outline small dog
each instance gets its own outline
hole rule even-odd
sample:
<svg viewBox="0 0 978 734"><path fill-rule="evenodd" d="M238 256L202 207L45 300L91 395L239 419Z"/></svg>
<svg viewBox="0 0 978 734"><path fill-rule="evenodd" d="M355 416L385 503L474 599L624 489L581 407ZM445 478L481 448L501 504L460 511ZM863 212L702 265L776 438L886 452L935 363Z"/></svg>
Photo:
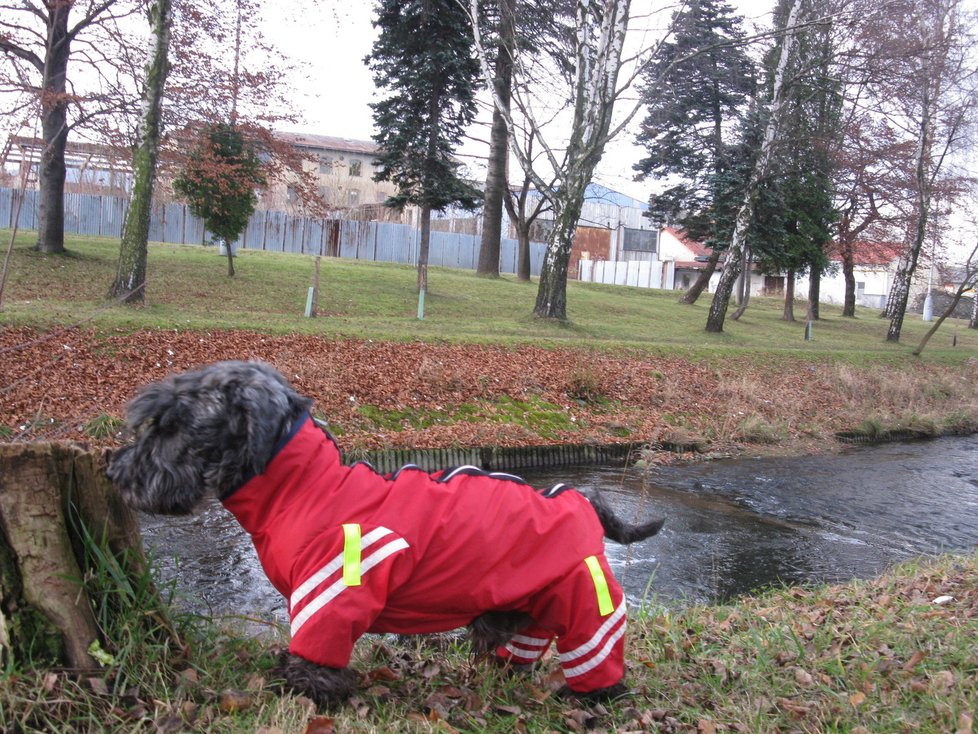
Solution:
<svg viewBox="0 0 978 734"><path fill-rule="evenodd" d="M366 632L433 633L468 626L476 651L493 652L500 661L524 666L537 662L555 639L569 694L585 698L609 698L623 693L625 598L605 559L603 537L627 544L656 534L664 522L625 525L596 493L586 496L562 484L540 493L517 477L465 467L430 474L411 464L390 475L381 475L366 463L343 465L334 439L310 417L311 400L298 394L274 368L259 362L221 362L146 386L127 406L127 424L132 441L113 455L108 474L123 498L136 509L165 514L189 514L206 496L215 495L251 535L267 577L289 602L291 641L283 674L289 687L326 706L342 701L356 689L360 677L348 667L354 642Z"/></svg>

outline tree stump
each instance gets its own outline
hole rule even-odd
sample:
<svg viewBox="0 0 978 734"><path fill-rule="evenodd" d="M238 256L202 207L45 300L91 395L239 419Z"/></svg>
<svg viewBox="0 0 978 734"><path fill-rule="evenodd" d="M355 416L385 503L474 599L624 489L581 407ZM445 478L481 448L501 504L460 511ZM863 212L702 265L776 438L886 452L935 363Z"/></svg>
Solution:
<svg viewBox="0 0 978 734"><path fill-rule="evenodd" d="M20 662L65 665L76 669L97 667L90 653L92 642L100 642L100 633L85 582L89 574L98 573L89 560L93 555L86 546L96 543L103 553L110 553L127 572L144 572L145 565L138 525L133 512L123 503L106 476L107 452L89 452L74 444L36 443L32 444L0 444L0 664L9 659Z"/></svg>

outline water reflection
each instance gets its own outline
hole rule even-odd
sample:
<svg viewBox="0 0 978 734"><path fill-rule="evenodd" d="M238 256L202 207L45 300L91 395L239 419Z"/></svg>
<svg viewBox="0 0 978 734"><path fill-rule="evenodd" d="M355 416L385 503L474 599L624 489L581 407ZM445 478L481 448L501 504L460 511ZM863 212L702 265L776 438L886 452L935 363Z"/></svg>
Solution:
<svg viewBox="0 0 978 734"><path fill-rule="evenodd" d="M647 476L638 470L581 468L528 473L525 478L541 488L560 481L602 489L623 516L634 521L662 515L668 520L661 534L627 548L608 543L608 557L634 604L651 594L660 600L680 603L724 600L768 585L784 583L830 582L875 575L893 562L921 554L972 550L978 541L978 436L852 450L840 455L784 459L735 460L659 469ZM201 612L260 612L285 620L285 604L264 577L249 540L230 515L216 505L193 518L143 518L147 544L159 559L163 579L176 579L187 606Z"/></svg>

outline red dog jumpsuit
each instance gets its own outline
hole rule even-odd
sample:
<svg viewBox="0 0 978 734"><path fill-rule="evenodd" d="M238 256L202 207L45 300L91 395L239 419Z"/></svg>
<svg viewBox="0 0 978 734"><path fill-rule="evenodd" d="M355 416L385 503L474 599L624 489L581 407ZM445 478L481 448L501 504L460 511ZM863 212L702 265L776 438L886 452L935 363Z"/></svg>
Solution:
<svg viewBox="0 0 978 734"><path fill-rule="evenodd" d="M497 654L521 663L537 661L555 638L569 688L584 693L616 684L622 678L626 603L605 559L603 529L587 498L560 485L545 496L515 477L484 472L473 467L431 474L410 465L387 477L363 463L344 467L334 441L306 417L263 472L222 501L250 534L269 580L289 602L292 638L289 651L319 665L340 668L348 666L354 643L364 632L429 633L463 627L489 610L524 611L536 622Z"/></svg>

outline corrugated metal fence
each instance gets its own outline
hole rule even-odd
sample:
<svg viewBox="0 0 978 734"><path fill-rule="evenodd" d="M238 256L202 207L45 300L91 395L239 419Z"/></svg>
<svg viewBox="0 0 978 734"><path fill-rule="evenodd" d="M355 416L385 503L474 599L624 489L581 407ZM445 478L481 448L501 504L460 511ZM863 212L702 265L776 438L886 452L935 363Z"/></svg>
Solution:
<svg viewBox="0 0 978 734"><path fill-rule="evenodd" d="M411 226L393 223L299 217L278 211L256 210L237 246L247 249L413 264L417 263L418 231ZM65 233L120 237L128 203L127 199L111 196L65 193ZM186 205L178 203L155 204L152 214L149 237L151 241L179 244L202 245L209 239L202 222L191 214ZM480 238L475 235L432 232L429 253L429 265L474 270L478 265ZM0 187L0 228L12 228L21 191ZM27 230L37 229L37 191L25 191L18 227ZM518 248L517 240L503 239L500 250L500 272L515 273ZM531 274L540 275L545 248L543 243L531 243Z"/></svg>

